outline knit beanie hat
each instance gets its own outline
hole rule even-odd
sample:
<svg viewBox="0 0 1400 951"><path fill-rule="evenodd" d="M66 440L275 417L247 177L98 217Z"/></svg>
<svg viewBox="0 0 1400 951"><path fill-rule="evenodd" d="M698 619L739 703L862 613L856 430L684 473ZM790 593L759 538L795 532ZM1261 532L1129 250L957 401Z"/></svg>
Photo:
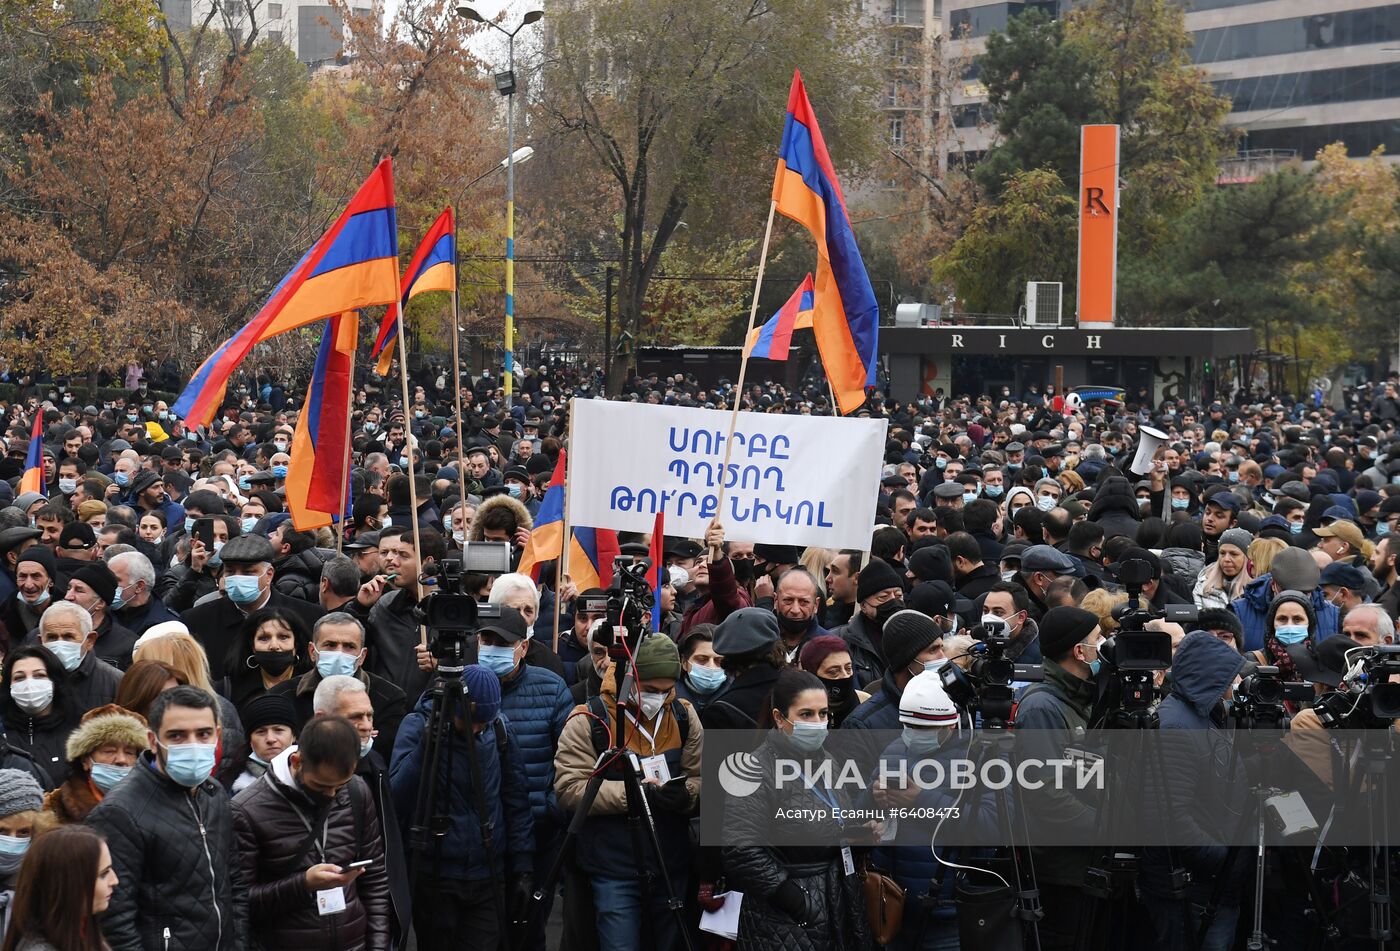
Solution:
<svg viewBox="0 0 1400 951"><path fill-rule="evenodd" d="M1250 533L1242 528L1231 528L1222 533L1219 539L1221 545L1228 544L1246 552L1254 539Z"/></svg>
<svg viewBox="0 0 1400 951"><path fill-rule="evenodd" d="M290 698L283 694L264 693L246 704L239 712L245 734L251 735L254 730L271 725L285 725L292 729L293 733L297 733L298 719L294 706Z"/></svg>
<svg viewBox="0 0 1400 951"><path fill-rule="evenodd" d="M832 653L849 652L850 648L844 639L836 635L827 634L811 639L803 646L799 656L799 666L804 670L815 674Z"/></svg>
<svg viewBox="0 0 1400 951"><path fill-rule="evenodd" d="M666 634L654 633L644 638L638 648L635 659L635 671L638 681L654 678L678 678L681 671L677 645Z"/></svg>
<svg viewBox="0 0 1400 951"><path fill-rule="evenodd" d="M894 671L902 670L910 665L916 656L943 638L943 632L930 617L918 611L906 609L895 613L885 623L882 635L881 650L888 669Z"/></svg>
<svg viewBox="0 0 1400 951"><path fill-rule="evenodd" d="M118 586L116 576L104 562L88 562L71 574L71 580L83 581L105 603L110 605L114 598Z"/></svg>
<svg viewBox="0 0 1400 951"><path fill-rule="evenodd" d="M464 666L462 676L470 701L474 705L473 718L475 722L488 723L495 719L500 710L501 702L500 679L491 671L477 664Z"/></svg>
<svg viewBox="0 0 1400 951"><path fill-rule="evenodd" d="M0 818L6 818L23 812L40 810L43 806L43 792L38 783L29 773L15 769L0 769Z"/></svg>
<svg viewBox="0 0 1400 951"><path fill-rule="evenodd" d="M1046 612L1039 624L1039 640L1043 656L1048 660L1059 661L1069 654L1074 645L1083 641L1099 623L1098 617L1090 611L1070 606L1057 606Z"/></svg>
<svg viewBox="0 0 1400 951"><path fill-rule="evenodd" d="M57 577L56 560L52 550L45 545L32 545L17 557L17 565L26 562L35 562L44 567L51 580Z"/></svg>
<svg viewBox="0 0 1400 951"><path fill-rule="evenodd" d="M869 597L887 589L894 588L904 589L902 579L887 562L879 558L873 558L859 571L857 587L857 602L863 601Z"/></svg>

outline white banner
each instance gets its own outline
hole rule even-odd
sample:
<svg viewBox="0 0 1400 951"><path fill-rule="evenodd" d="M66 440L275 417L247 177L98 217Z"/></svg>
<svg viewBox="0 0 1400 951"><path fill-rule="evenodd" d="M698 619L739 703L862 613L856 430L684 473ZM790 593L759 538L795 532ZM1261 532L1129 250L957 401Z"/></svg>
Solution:
<svg viewBox="0 0 1400 951"><path fill-rule="evenodd" d="M887 430L886 420L739 413L728 470L723 466L730 415L727 411L578 399L572 402L572 441L569 447L569 515L572 524L627 531L651 532L658 507L664 512L667 535L700 538L717 513L729 540L867 550L871 537ZM723 512L718 512L721 478L724 484Z"/></svg>

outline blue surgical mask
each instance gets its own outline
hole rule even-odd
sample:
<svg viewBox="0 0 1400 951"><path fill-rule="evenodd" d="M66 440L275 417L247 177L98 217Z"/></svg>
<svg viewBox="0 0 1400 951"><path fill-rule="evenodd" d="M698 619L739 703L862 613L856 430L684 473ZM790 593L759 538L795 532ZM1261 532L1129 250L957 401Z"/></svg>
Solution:
<svg viewBox="0 0 1400 951"><path fill-rule="evenodd" d="M58 481L60 491L65 495L71 495L77 489L77 480L72 478L60 478Z"/></svg>
<svg viewBox="0 0 1400 951"><path fill-rule="evenodd" d="M723 669L719 668L700 666L693 666L688 674L691 686L698 692L707 694L713 692L723 685L727 679L727 674Z"/></svg>
<svg viewBox="0 0 1400 951"><path fill-rule="evenodd" d="M54 641L43 645L56 657L67 671L75 671L80 664L82 657L82 646L79 642L67 641Z"/></svg>
<svg viewBox="0 0 1400 951"><path fill-rule="evenodd" d="M1304 625L1280 625L1275 628L1275 636L1281 643L1288 645L1302 643L1308 637L1308 627Z"/></svg>
<svg viewBox="0 0 1400 951"><path fill-rule="evenodd" d="M501 646L481 645L478 649L478 663L499 676L504 676L512 672L517 665L513 647Z"/></svg>
<svg viewBox="0 0 1400 951"><path fill-rule="evenodd" d="M924 672L936 672L940 670L949 662L947 658L940 658L938 659L923 662Z"/></svg>
<svg viewBox="0 0 1400 951"><path fill-rule="evenodd" d="M1227 473L1227 478L1230 483L1238 483L1240 480L1240 476L1238 470L1229 470Z"/></svg>
<svg viewBox="0 0 1400 951"><path fill-rule="evenodd" d="M0 834L0 855L21 856L27 852L31 841L29 837L15 836Z"/></svg>
<svg viewBox="0 0 1400 951"><path fill-rule="evenodd" d="M407 471L409 468L409 459L405 456L400 456L397 461L397 463L401 470Z"/></svg>
<svg viewBox="0 0 1400 951"><path fill-rule="evenodd" d="M946 468L949 460L942 457L937 457L935 460L935 465L937 469L942 470Z"/></svg>
<svg viewBox="0 0 1400 951"><path fill-rule="evenodd" d="M169 411L165 410L161 410L158 414L159 419L163 421L167 420L171 417Z"/></svg>
<svg viewBox="0 0 1400 951"><path fill-rule="evenodd" d="M1376 525L1376 535L1379 537L1387 536L1390 532L1390 524L1386 521L1378 521Z"/></svg>
<svg viewBox="0 0 1400 951"><path fill-rule="evenodd" d="M193 516L187 516L184 521L184 531L186 535L192 535L196 520Z"/></svg>
<svg viewBox="0 0 1400 951"><path fill-rule="evenodd" d="M976 500L978 496L976 492L964 492L962 497L965 504L968 504Z"/></svg>
<svg viewBox="0 0 1400 951"><path fill-rule="evenodd" d="M318 671L322 678L340 675L351 676L355 674L357 660L356 656L337 651L324 651L319 653L316 665Z"/></svg>
<svg viewBox="0 0 1400 951"><path fill-rule="evenodd" d="M1035 503L1038 509L1044 512L1048 512L1055 507L1057 503L1057 499L1051 496L1038 496Z"/></svg>
<svg viewBox="0 0 1400 951"><path fill-rule="evenodd" d="M1003 493L1003 487L1000 485L989 484L984 486L983 491L986 496L990 498L999 498Z"/></svg>
<svg viewBox="0 0 1400 951"><path fill-rule="evenodd" d="M227 575L224 579L225 594L236 604L243 605L251 604L257 601L261 593L259 577L248 575Z"/></svg>
<svg viewBox="0 0 1400 951"><path fill-rule="evenodd" d="M289 444L286 441L280 440L273 443L275 449L279 452L287 452Z"/></svg>
<svg viewBox="0 0 1400 951"><path fill-rule="evenodd" d="M940 745L937 730L904 726L902 733L902 738L907 750L911 755L920 756L925 756L936 752Z"/></svg>
<svg viewBox="0 0 1400 951"><path fill-rule="evenodd" d="M270 469L275 478L286 478L288 471L288 467L285 465L275 465Z"/></svg>
<svg viewBox="0 0 1400 951"><path fill-rule="evenodd" d="M1022 468L1022 464L1018 462L1007 462L1007 469L1014 473Z"/></svg>
<svg viewBox="0 0 1400 951"><path fill-rule="evenodd" d="M216 743L187 743L172 746L160 745L166 752L167 756L164 768L166 775L179 785L188 788L198 787L208 780L216 764Z"/></svg>
<svg viewBox="0 0 1400 951"><path fill-rule="evenodd" d="M116 471L113 477L116 484L123 487L129 484L130 477L126 471Z"/></svg>
<svg viewBox="0 0 1400 951"><path fill-rule="evenodd" d="M1400 474L1396 474L1391 476L1391 483L1396 485L1400 485Z"/></svg>
<svg viewBox="0 0 1400 951"><path fill-rule="evenodd" d="M131 767L123 767L100 763L93 763L90 772L90 776L95 786L104 793L108 792L125 778L131 771Z"/></svg>
<svg viewBox="0 0 1400 951"><path fill-rule="evenodd" d="M828 724L824 722L818 723L793 721L793 730L789 738L796 747L807 752L814 752L822 747L828 735Z"/></svg>
<svg viewBox="0 0 1400 951"><path fill-rule="evenodd" d="M41 590L39 596L32 600L26 597L22 593L20 596L23 601L33 607L45 604L51 597L50 589L46 588Z"/></svg>
<svg viewBox="0 0 1400 951"><path fill-rule="evenodd" d="M251 491L251 483L248 477L244 476L240 476L237 481L239 487L241 491Z"/></svg>
<svg viewBox="0 0 1400 951"><path fill-rule="evenodd" d="M1172 498L1170 501L1170 505L1173 510L1185 510L1189 508L1190 503L1190 499L1184 499Z"/></svg>
<svg viewBox="0 0 1400 951"><path fill-rule="evenodd" d="M508 495L513 499L520 499L522 495L522 487L517 483L512 483L507 486Z"/></svg>
<svg viewBox="0 0 1400 951"><path fill-rule="evenodd" d="M1289 527L1290 533L1294 535L1301 535L1303 528L1303 524L1296 522L1290 522Z"/></svg>
<svg viewBox="0 0 1400 951"><path fill-rule="evenodd" d="M376 432L378 428L378 424L372 421L368 421L363 424L364 431L371 434Z"/></svg>
<svg viewBox="0 0 1400 951"><path fill-rule="evenodd" d="M258 521L258 517L243 517L240 521L241 532L245 535L252 533Z"/></svg>

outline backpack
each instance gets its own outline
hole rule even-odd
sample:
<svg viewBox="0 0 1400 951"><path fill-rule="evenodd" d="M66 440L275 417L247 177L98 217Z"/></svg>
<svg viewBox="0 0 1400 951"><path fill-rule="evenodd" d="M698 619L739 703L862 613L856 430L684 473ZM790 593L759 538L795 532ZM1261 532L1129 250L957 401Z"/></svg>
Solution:
<svg viewBox="0 0 1400 951"><path fill-rule="evenodd" d="M587 707L592 716L589 721L591 739L595 754L603 754L609 747L609 733L605 725L608 721L606 707L601 697L596 696L588 700ZM689 715L680 699L676 697L671 704L671 711L678 724L682 748L688 740L690 725Z"/></svg>

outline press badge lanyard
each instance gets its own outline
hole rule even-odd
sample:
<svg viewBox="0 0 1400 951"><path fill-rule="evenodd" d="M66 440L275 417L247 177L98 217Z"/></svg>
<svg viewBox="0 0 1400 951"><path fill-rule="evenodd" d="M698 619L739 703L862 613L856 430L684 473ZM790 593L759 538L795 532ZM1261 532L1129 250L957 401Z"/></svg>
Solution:
<svg viewBox="0 0 1400 951"><path fill-rule="evenodd" d="M809 783L809 788L820 800L832 810L832 815L836 822L839 829L844 830L845 824L841 814L842 811L833 792L822 788L813 783ZM843 837L840 847L840 853L844 875L853 875L856 871L854 863L852 850L848 842Z"/></svg>
<svg viewBox="0 0 1400 951"><path fill-rule="evenodd" d="M311 842L316 847L322 863L326 862L326 847L328 843L328 830L330 814L330 808L327 809L320 840L317 840L314 827L302 812L300 808L281 791L274 782L273 787L292 809L311 837Z"/></svg>
<svg viewBox="0 0 1400 951"><path fill-rule="evenodd" d="M653 733L648 731L636 717L634 717L630 711L625 711L627 717L638 731L646 738L650 746L653 756L656 752L655 741ZM658 732L665 715L664 708L656 722L656 728Z"/></svg>

